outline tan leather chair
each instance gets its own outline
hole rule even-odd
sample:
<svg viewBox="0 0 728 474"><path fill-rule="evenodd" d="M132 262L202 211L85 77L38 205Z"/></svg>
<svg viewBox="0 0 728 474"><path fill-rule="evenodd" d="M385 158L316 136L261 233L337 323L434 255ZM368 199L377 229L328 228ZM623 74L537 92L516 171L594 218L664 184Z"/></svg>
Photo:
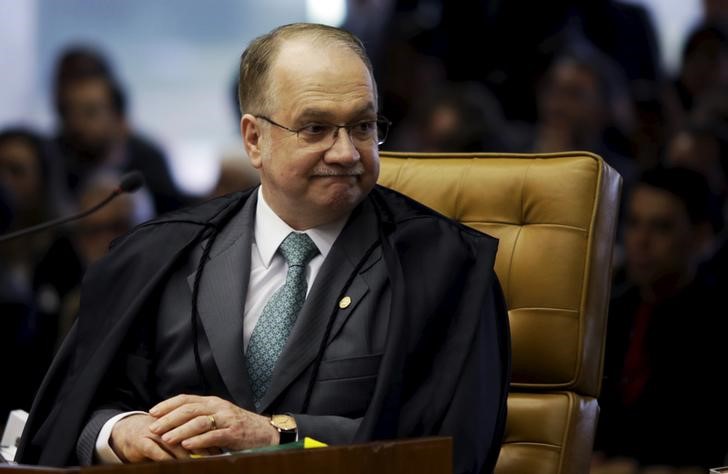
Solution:
<svg viewBox="0 0 728 474"><path fill-rule="evenodd" d="M513 369L505 439L496 469L497 474L516 474L587 473L599 409L596 398L600 390L608 300L610 291L612 250L614 242L621 177L598 156L582 152L536 155L490 154L421 154L382 152L380 183L401 192L450 217L500 239L495 267L508 304L512 338Z"/></svg>

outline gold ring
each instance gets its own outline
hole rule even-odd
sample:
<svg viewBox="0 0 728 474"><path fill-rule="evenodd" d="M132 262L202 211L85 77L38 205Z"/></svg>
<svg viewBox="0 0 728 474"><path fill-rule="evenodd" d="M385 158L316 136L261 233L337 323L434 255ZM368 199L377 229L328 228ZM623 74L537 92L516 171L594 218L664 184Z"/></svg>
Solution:
<svg viewBox="0 0 728 474"><path fill-rule="evenodd" d="M217 429L216 423L215 419L213 415L208 415L209 423L210 421L210 426L208 431L212 431Z"/></svg>

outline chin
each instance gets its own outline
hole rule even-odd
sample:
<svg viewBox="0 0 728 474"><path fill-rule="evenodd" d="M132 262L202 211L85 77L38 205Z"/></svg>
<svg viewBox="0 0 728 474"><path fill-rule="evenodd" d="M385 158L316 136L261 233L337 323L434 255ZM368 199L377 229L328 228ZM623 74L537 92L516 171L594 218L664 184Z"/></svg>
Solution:
<svg viewBox="0 0 728 474"><path fill-rule="evenodd" d="M339 209L343 211L347 211L352 209L362 201L363 196L359 190L353 191L339 193L328 196L324 203L325 207L332 209Z"/></svg>
<svg viewBox="0 0 728 474"><path fill-rule="evenodd" d="M638 286L647 286L651 284L655 279L655 273L652 269L644 268L628 268L627 274L630 281Z"/></svg>
<svg viewBox="0 0 728 474"><path fill-rule="evenodd" d="M324 209L331 211L343 213L349 212L361 202L365 196L362 190L358 187L347 186L345 187L337 187L333 189L330 188L320 195L321 199L319 201Z"/></svg>

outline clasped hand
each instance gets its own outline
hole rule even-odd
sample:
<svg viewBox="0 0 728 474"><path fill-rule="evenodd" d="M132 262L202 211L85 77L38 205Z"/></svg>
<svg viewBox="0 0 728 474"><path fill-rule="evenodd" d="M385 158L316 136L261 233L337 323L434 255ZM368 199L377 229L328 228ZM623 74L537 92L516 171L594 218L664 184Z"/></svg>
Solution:
<svg viewBox="0 0 728 474"><path fill-rule="evenodd" d="M274 444L279 442L279 434L271 424L268 418L243 409L223 399L213 396L179 395L160 403L150 409L148 414L132 415L117 422L113 429L110 441L112 449L125 462L157 461L189 458L190 453L215 453L223 449L230 450L238 450Z"/></svg>

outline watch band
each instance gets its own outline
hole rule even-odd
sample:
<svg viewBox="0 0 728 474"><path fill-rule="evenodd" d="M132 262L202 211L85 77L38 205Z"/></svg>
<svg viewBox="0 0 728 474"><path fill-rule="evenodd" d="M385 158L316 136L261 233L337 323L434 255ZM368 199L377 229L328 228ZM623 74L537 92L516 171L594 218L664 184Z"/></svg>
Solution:
<svg viewBox="0 0 728 474"><path fill-rule="evenodd" d="M285 444L297 441L297 429L289 430L284 430L278 429L279 433L279 444Z"/></svg>

